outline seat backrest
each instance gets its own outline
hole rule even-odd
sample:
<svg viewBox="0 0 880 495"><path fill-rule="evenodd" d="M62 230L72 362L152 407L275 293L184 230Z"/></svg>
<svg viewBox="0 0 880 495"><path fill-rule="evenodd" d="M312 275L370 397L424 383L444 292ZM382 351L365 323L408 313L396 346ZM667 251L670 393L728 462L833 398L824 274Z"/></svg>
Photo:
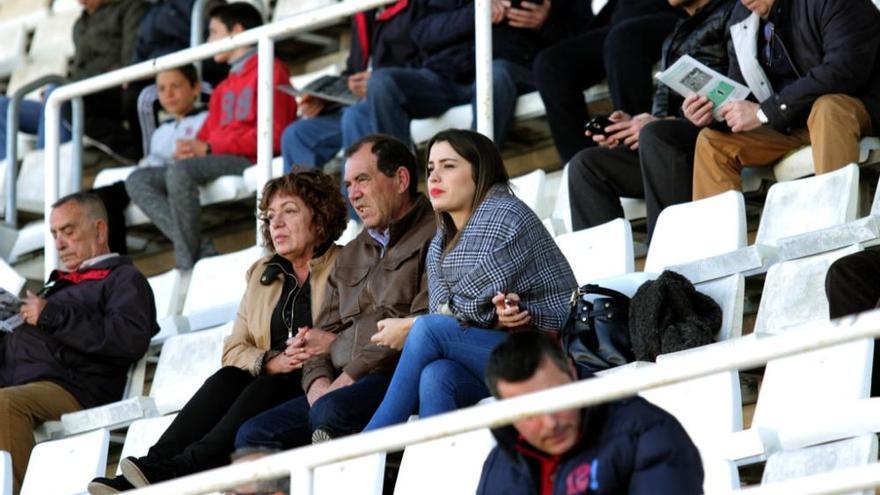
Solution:
<svg viewBox="0 0 880 495"><path fill-rule="evenodd" d="M131 456L138 457L145 456L151 446L155 444L171 423L176 418L176 414L138 420L133 422L128 428L125 436L125 440L119 458L122 459ZM117 476L122 471L117 467Z"/></svg>
<svg viewBox="0 0 880 495"><path fill-rule="evenodd" d="M857 212L859 171L858 166L851 164L836 171L816 176L774 184L768 191L755 241L756 244L775 245L779 239L842 224L856 219Z"/></svg>
<svg viewBox="0 0 880 495"><path fill-rule="evenodd" d="M27 32L25 26L15 23L7 23L0 26L0 37L5 41L0 47L0 76L5 77L11 75L16 66L20 64L24 58L27 44Z"/></svg>
<svg viewBox="0 0 880 495"><path fill-rule="evenodd" d="M712 298L720 307L722 311L722 325L715 340L721 341L740 337L742 333L744 294L744 276L740 274L734 274L729 276L714 280L701 283L695 285L696 289Z"/></svg>
<svg viewBox="0 0 880 495"><path fill-rule="evenodd" d="M232 332L232 322L204 331L176 335L168 338L162 348L149 395L155 400L157 410L162 414L178 411L192 396L209 376L221 367L221 363L224 340Z"/></svg>
<svg viewBox="0 0 880 495"><path fill-rule="evenodd" d="M262 255L262 247L255 246L241 251L199 259L193 268L182 312L189 321L190 329L194 331L218 325L234 319L241 299L246 288L245 274L250 265Z"/></svg>
<svg viewBox="0 0 880 495"><path fill-rule="evenodd" d="M619 218L601 225L571 233L558 236L554 239L573 270L578 286L604 278L634 272L634 260L631 224L627 221Z"/></svg>
<svg viewBox="0 0 880 495"><path fill-rule="evenodd" d="M73 57L75 49L73 41L73 26L79 17L79 13L67 13L49 16L42 19L36 24L29 54L33 58L53 57L57 56Z"/></svg>
<svg viewBox="0 0 880 495"><path fill-rule="evenodd" d="M769 334L781 332L787 328L812 321L827 321L829 317L829 308L825 290L825 279L828 269L833 262L844 256L861 250L860 246L854 245L841 249L807 257L775 264L768 270L765 280L754 328L756 334Z"/></svg>
<svg viewBox="0 0 880 495"><path fill-rule="evenodd" d="M510 183L514 194L533 210L536 214L540 215L546 179L546 173L541 169L537 169L527 174L511 179Z"/></svg>
<svg viewBox="0 0 880 495"><path fill-rule="evenodd" d="M567 164L563 167L560 179L560 184L553 207L551 218L559 221L564 228L564 232L573 232L570 204L570 194L568 182L569 164Z"/></svg>
<svg viewBox="0 0 880 495"><path fill-rule="evenodd" d="M153 292L156 308L156 316L158 320L173 315L179 314L182 300L181 295L181 284L182 278L180 270L176 269L172 269L162 274L149 277L148 281Z"/></svg>
<svg viewBox="0 0 880 495"><path fill-rule="evenodd" d="M45 150L35 150L25 154L17 179L17 206L19 210L42 214L44 210L45 170ZM74 186L68 178L72 176L72 142L59 145L59 195L63 196L74 192ZM79 185L75 188L79 190Z"/></svg>
<svg viewBox="0 0 880 495"><path fill-rule="evenodd" d="M771 361L767 363L752 422L751 427L775 431L780 438L788 437L786 429L793 419L807 411L820 417L823 410L869 397L873 354L873 339L864 339L848 343Z"/></svg>
<svg viewBox="0 0 880 495"><path fill-rule="evenodd" d="M648 252L644 268L645 272L662 272L666 267L726 253L744 247L746 243L746 227L745 208L742 193L738 191L730 191L697 201L667 207L659 215Z"/></svg>
<svg viewBox="0 0 880 495"><path fill-rule="evenodd" d="M6 90L7 94L11 95L21 87L46 75L64 75L68 73L68 58L61 55L57 55L53 57L27 60L27 62L17 67L13 72Z"/></svg>
<svg viewBox="0 0 880 495"><path fill-rule="evenodd" d="M324 495L351 494L356 493L360 495L382 495L383 490L386 455L382 452L322 466L314 470L313 495Z"/></svg>
<svg viewBox="0 0 880 495"><path fill-rule="evenodd" d="M811 475L872 464L878 460L878 442L876 434L870 433L861 436L814 446L787 451L782 451L771 454L766 462L762 477L761 484L767 484L805 477ZM876 492L872 489L856 492L850 492L850 495L872 495Z"/></svg>
<svg viewBox="0 0 880 495"><path fill-rule="evenodd" d="M484 461L496 443L488 429L482 429L408 446L404 452L395 488L394 495L441 495L475 493L478 486Z"/></svg>
<svg viewBox="0 0 880 495"><path fill-rule="evenodd" d="M40 443L33 449L21 489L20 495L69 495L80 494L86 491L87 484L94 478L105 474L109 442L109 432L105 429L99 429L91 432L54 441Z"/></svg>
<svg viewBox="0 0 880 495"><path fill-rule="evenodd" d="M12 484L13 476L11 456L9 452L4 450L0 450L0 495L12 495Z"/></svg>
<svg viewBox="0 0 880 495"><path fill-rule="evenodd" d="M18 296L25 284L26 279L22 276L3 259L0 257L0 287L13 295Z"/></svg>

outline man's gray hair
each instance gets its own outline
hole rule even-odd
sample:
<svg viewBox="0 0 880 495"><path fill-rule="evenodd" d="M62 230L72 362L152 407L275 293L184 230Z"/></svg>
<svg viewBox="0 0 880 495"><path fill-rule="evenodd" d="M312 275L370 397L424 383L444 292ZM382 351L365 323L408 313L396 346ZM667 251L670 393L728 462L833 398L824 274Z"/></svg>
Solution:
<svg viewBox="0 0 880 495"><path fill-rule="evenodd" d="M89 217L94 220L99 220L108 221L108 215L104 203L97 194L90 192L75 192L58 199L52 206L53 209L60 207L69 202L74 202L83 207Z"/></svg>

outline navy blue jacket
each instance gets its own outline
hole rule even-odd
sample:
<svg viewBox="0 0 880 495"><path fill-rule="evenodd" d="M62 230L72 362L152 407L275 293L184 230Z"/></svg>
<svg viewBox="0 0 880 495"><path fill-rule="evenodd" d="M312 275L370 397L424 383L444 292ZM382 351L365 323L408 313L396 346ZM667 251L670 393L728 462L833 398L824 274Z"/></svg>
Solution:
<svg viewBox="0 0 880 495"><path fill-rule="evenodd" d="M419 51L410 34L414 23L419 17L422 5L416 0L410 0L405 3L399 2L381 10L364 11L361 20L357 14L351 18L351 44L344 74L348 75L366 70L370 66L374 69L385 67L419 67ZM364 47L362 41L365 37L368 46Z"/></svg>
<svg viewBox="0 0 880 495"><path fill-rule="evenodd" d="M46 293L47 304L41 313L37 326L22 325L10 333L0 333L0 387L25 384L37 381L50 381L58 384L70 392L85 409L120 399L124 390L127 371L131 364L142 357L148 348L151 337L158 332L153 294L147 281L127 258L117 256L103 261L90 268L93 278L75 282L59 281ZM110 269L108 275L97 271Z"/></svg>
<svg viewBox="0 0 880 495"><path fill-rule="evenodd" d="M133 63L144 61L190 47L190 33L192 9L194 0L164 0L152 5L142 18L139 27Z"/></svg>
<svg viewBox="0 0 880 495"><path fill-rule="evenodd" d="M411 34L421 53L423 66L450 80L462 83L471 83L474 77L474 6L472 0L418 0L424 4L424 16L414 24ZM534 57L541 48L574 35L587 26L592 16L588 3L581 0L555 0L547 20L540 30L512 28L505 22L493 26L493 58L507 60L529 68Z"/></svg>
<svg viewBox="0 0 880 495"><path fill-rule="evenodd" d="M880 128L880 13L870 0L777 0L773 8L780 9L776 28L799 78L763 102L761 106L774 129L783 131L804 127L814 101L822 95L840 93L859 98L864 104L872 119L874 129ZM728 75L737 81L744 82L732 42L729 42L728 53L730 64ZM741 22L752 13L738 2L731 15L731 24Z"/></svg>
<svg viewBox="0 0 880 495"><path fill-rule="evenodd" d="M477 495L541 495L542 467L546 470L555 463L552 493L556 495L609 495L613 494L646 495L686 495L702 493L703 471L699 453L686 433L676 419L661 409L640 398L630 398L583 410L583 435L577 445L559 459L536 450L519 437L518 432L511 426L492 431L499 443L485 461Z"/></svg>

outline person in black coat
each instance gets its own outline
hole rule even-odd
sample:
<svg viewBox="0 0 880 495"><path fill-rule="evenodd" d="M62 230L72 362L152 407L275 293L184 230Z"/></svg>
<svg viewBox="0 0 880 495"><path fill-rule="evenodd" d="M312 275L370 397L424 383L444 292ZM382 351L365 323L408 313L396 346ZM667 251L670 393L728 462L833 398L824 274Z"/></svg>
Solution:
<svg viewBox="0 0 880 495"><path fill-rule="evenodd" d="M107 218L102 201L91 193L76 193L55 202L50 217L50 227L60 259L68 271L54 270L46 287L39 295L29 293L21 308L22 324L9 333L0 333L0 449L12 452L14 483L17 488L23 478L34 441L32 428L45 421L59 419L62 414L105 404L121 398L125 387L127 369L147 352L151 337L158 332L153 294L146 279L128 259L110 252L107 243Z"/></svg>
<svg viewBox="0 0 880 495"><path fill-rule="evenodd" d="M498 442L485 461L477 495L575 495L580 494L685 495L702 493L703 471L699 453L685 431L674 417L643 399L635 397L582 409L569 410L529 417L492 431ZM493 350L486 372L487 384L496 398L505 399L574 382L576 375L572 362L550 335L533 331L513 332Z"/></svg>
<svg viewBox="0 0 880 495"><path fill-rule="evenodd" d="M695 155L693 198L699 199L741 187L740 172L744 166L771 166L793 150L811 144L815 173L822 174L858 161L860 136L873 135L880 124L880 18L880 12L870 0L752 0L735 6L731 17L728 76L748 86L756 101L747 100L724 103L716 112L724 122L703 130L698 139ZM704 97L690 97L685 100L684 113L695 125L706 126L713 122L713 104Z"/></svg>
<svg viewBox="0 0 880 495"><path fill-rule="evenodd" d="M613 124L605 128L606 134L591 136L598 146L584 149L571 159L568 178L573 231L593 227L624 216L619 197L645 198L647 209L647 230L650 238L660 213L665 207L691 201L694 145L701 129L679 115L683 98L661 83L655 93L652 112L632 116L622 109L609 115ZM664 42L661 59L661 68L668 68L684 55L689 55L716 71L725 72L728 66L726 43L728 22L735 0L669 0L670 6L679 8L687 14Z"/></svg>

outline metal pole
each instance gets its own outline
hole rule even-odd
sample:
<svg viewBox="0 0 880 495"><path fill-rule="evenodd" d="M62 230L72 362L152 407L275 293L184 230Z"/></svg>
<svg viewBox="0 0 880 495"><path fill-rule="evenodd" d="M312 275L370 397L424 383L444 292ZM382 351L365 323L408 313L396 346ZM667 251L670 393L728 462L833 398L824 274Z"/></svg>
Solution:
<svg viewBox="0 0 880 495"><path fill-rule="evenodd" d="M48 225L50 218L51 206L59 197L59 149L60 139L59 126L61 115L61 106L64 101L60 98L53 98L55 91L46 102L44 115L45 123L45 131L44 208L44 217ZM48 280L49 276L54 269L58 267L59 260L57 251L54 247L54 241L49 228L45 228L44 237L44 280Z"/></svg>
<svg viewBox="0 0 880 495"><path fill-rule="evenodd" d="M705 350L662 362L648 368L581 381L531 394L465 409L375 431L353 435L328 442L272 455L252 462L201 473L137 490L134 495L157 495L169 493L192 495L210 492L260 479L276 478L287 474L293 465L300 469L311 468L378 452L397 450L407 445L487 427L499 427L529 416L576 408L586 407L635 395L642 391L734 369L750 369L777 359L868 338L880 337L880 309L832 322L809 324L790 329L781 335L759 339L747 339L734 345L709 347Z"/></svg>
<svg viewBox="0 0 880 495"><path fill-rule="evenodd" d="M72 137L72 163L71 176L70 180L73 185L73 191L79 191L82 187L83 161L84 112L84 105L82 97L76 97L72 99L71 111L72 113L72 127L71 131Z"/></svg>
<svg viewBox="0 0 880 495"><path fill-rule="evenodd" d="M191 17L190 47L195 47L201 45L204 41L203 37L205 6L208 0L195 0L192 8ZM193 62L201 79L202 73L202 63L201 60Z"/></svg>
<svg viewBox="0 0 880 495"><path fill-rule="evenodd" d="M494 140L493 115L492 37L491 6L492 0L475 0L474 4L475 12L475 64L476 72L475 76L476 94L476 127L477 131Z"/></svg>
<svg viewBox="0 0 880 495"><path fill-rule="evenodd" d="M273 154L273 106L275 89L274 84L274 43L269 37L262 37L258 43L258 79L257 102L257 185L256 204L259 205L263 186L271 179ZM261 241L260 228L260 220L256 219L256 242L259 246Z"/></svg>

